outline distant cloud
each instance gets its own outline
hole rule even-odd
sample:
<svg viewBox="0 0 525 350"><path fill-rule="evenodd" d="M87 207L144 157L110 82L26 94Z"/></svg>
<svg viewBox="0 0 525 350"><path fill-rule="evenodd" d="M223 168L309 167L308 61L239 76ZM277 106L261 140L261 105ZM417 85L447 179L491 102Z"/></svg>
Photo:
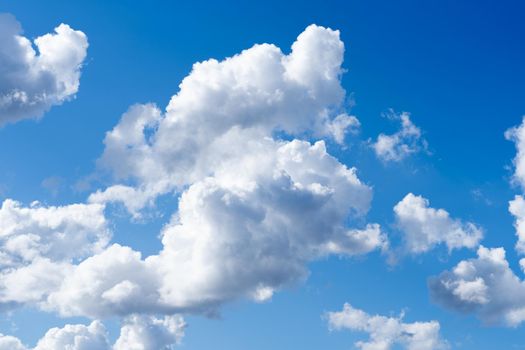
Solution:
<svg viewBox="0 0 525 350"><path fill-rule="evenodd" d="M73 30L66 24L61 24L55 28L55 33L41 36L36 38L33 43L22 35L22 27L11 14L0 14L0 125L14 122L24 119L41 117L48 109L55 105L60 105L78 91L81 66L86 56L88 44L86 35L80 31Z"/></svg>
<svg viewBox="0 0 525 350"><path fill-rule="evenodd" d="M388 119L400 121L401 125L401 129L396 133L389 135L381 133L377 138L376 142L372 143L371 146L375 152L377 157L384 161L392 161L396 162L402 160L408 156L422 151L426 151L428 146L426 140L422 138L421 131L417 126L413 124L408 113L405 112L398 114L390 110L386 115Z"/></svg>
<svg viewBox="0 0 525 350"><path fill-rule="evenodd" d="M398 228L401 230L407 251L414 254L423 253L442 243L446 245L449 251L460 248L476 248L483 237L483 233L481 228L470 222L463 222L457 219L453 219L446 210L431 208L428 199L409 193L398 203L394 206L394 211Z"/></svg>
<svg viewBox="0 0 525 350"><path fill-rule="evenodd" d="M346 303L341 311L337 312L328 312L326 315L331 329L336 330L349 329L347 330L369 333L369 340L365 341L359 341L355 343L356 348L364 350L383 350L398 349L398 347L409 350L441 350L449 348L447 342L440 337L440 324L436 321L407 323L403 322L403 313L399 318L376 315L371 315L361 310L357 309Z"/></svg>

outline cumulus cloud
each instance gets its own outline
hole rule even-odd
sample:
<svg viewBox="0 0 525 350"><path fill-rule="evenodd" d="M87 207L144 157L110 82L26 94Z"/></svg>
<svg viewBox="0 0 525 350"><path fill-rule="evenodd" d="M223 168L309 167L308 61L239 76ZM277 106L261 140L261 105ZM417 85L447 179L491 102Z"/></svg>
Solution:
<svg viewBox="0 0 525 350"><path fill-rule="evenodd" d="M290 54L286 55L276 46L269 44L257 45L223 61L212 59L194 64L192 71L182 82L178 93L172 97L164 113L153 105L138 105L131 107L114 129L107 133L105 140L105 150L99 161L100 166L109 170L119 179L130 179L138 186L110 188L91 197L92 201L122 201L131 210L135 212L160 194L166 193L212 175L225 158L237 157L243 151L234 149L240 142L237 135L249 134L256 139L272 138L276 133L298 136L330 137L342 144L346 132L351 132L360 124L356 118L348 115L342 110L345 92L340 83L344 46L337 31L311 25L295 41Z"/></svg>
<svg viewBox="0 0 525 350"><path fill-rule="evenodd" d="M242 148L246 152L243 159L235 158L218 168L215 175L194 183L181 194L178 211L162 231L163 251L144 259L130 248L114 245L102 253L80 263L57 291L49 296L47 303L65 315L84 315L95 317L109 313L123 314L148 310L170 312L186 310L210 310L226 301L241 297L262 300L270 298L274 291L304 279L307 275L306 266L308 262L330 254L360 255L385 247L387 241L378 224L370 224L363 229L346 228L345 221L363 215L368 209L371 196L371 189L360 182L355 173L328 154L322 140L312 145L305 141L278 142L270 139L263 141L247 137Z"/></svg>
<svg viewBox="0 0 525 350"><path fill-rule="evenodd" d="M28 350L18 338L12 336L4 335L0 333L0 350Z"/></svg>
<svg viewBox="0 0 525 350"><path fill-rule="evenodd" d="M162 318L157 318L149 316L143 316L133 315L126 319L123 326L119 337L114 345L113 350L170 350L174 348L183 338L186 325L181 316L166 316Z"/></svg>
<svg viewBox="0 0 525 350"><path fill-rule="evenodd" d="M36 203L27 208L12 200L5 201L0 211L0 275L0 302L9 305L26 303L65 316L85 316L95 319L116 315L126 317L131 314L172 314L176 312L214 313L224 303L241 297L259 301L269 300L275 291L304 280L308 276L307 263L331 254L353 256L387 248L388 240L378 224L367 224L365 219L372 197L372 189L358 178L356 169L348 167L329 154L323 140L312 142L298 139L332 138L339 143L344 142L344 135L359 126L357 119L346 114L342 108L345 93L340 84L344 46L337 31L312 25L300 35L287 56L272 44L257 45L223 61L210 60L195 64L164 112L153 105L133 105L105 138L105 149L99 163L113 172L119 183L90 195L90 203L58 207L46 207ZM140 252L118 244L108 245L110 234L103 213L107 202L121 202L138 218L144 207L155 203L155 197L175 193L178 209L161 231L162 247L159 253L143 258ZM125 344L142 332L140 326L128 327L120 343Z"/></svg>
<svg viewBox="0 0 525 350"><path fill-rule="evenodd" d="M83 32L71 29L67 24L60 24L52 34L46 34L35 39L33 43L22 35L22 27L11 14L0 14L0 125L29 118L38 118L52 106L61 104L78 91L81 66L85 58L88 45L87 37Z"/></svg>
<svg viewBox="0 0 525 350"><path fill-rule="evenodd" d="M525 254L525 199L520 195L516 195L514 199L509 202L509 212L514 216L515 220L514 225L516 232L517 238L516 249L519 254Z"/></svg>
<svg viewBox="0 0 525 350"><path fill-rule="evenodd" d="M1 204L0 213L0 302L5 303L37 301L48 292L60 285L64 277L71 269L70 264L101 251L105 248L111 237L111 233L104 215L104 206L99 204L74 204L60 207L50 206L46 207L37 202L32 203L30 207L24 207L21 203L8 199Z"/></svg>
<svg viewBox="0 0 525 350"><path fill-rule="evenodd" d="M38 341L36 346L31 348L24 345L18 338L0 334L0 350L117 350L171 350L179 343L184 335L185 323L179 315L160 317L133 315L124 320L119 337L114 345L110 345L106 329L100 321L96 320L89 325L75 324L68 324L61 328L52 328Z"/></svg>
<svg viewBox="0 0 525 350"><path fill-rule="evenodd" d="M460 248L476 248L483 236L482 229L470 222L464 222L460 220L451 218L448 212L443 209L437 209L430 207L428 199L409 193L400 202L395 205L394 210L398 228L401 230L406 249L411 253L417 254L428 251L437 245L442 243L446 244L449 251Z"/></svg>
<svg viewBox="0 0 525 350"><path fill-rule="evenodd" d="M401 347L408 350L428 350L449 349L448 344L440 337L440 324L436 321L407 323L403 321L403 314L399 317L389 317L378 315L371 315L359 309L354 308L350 304L345 303L342 311L326 313L331 330L340 330L345 329L368 333L369 337L368 341L359 341L355 343L356 347L363 350L387 350Z"/></svg>
<svg viewBox="0 0 525 350"><path fill-rule="evenodd" d="M525 191L525 116L521 124L512 128L508 129L505 133L506 139L515 143L516 151L517 152L513 162L515 169L513 176L513 180Z"/></svg>
<svg viewBox="0 0 525 350"><path fill-rule="evenodd" d="M513 182L520 185L521 189L525 191L525 117L520 125L509 129L505 133L505 137L515 143L516 151L516 155L513 161L515 168L513 176ZM515 220L514 226L516 230L516 234L518 238L516 245L516 249L519 254L525 254L525 200L522 195L516 195L514 199L509 202L509 212L514 216Z"/></svg>
<svg viewBox="0 0 525 350"><path fill-rule="evenodd" d="M400 114L397 114L391 111L385 116L392 120L398 120L401 124L401 129L396 133L389 135L381 133L377 138L376 142L372 143L371 146L375 152L377 157L385 161L400 161L410 155L427 149L427 144L426 140L422 138L421 131L417 126L413 124L408 113L404 112Z"/></svg>
<svg viewBox="0 0 525 350"><path fill-rule="evenodd" d="M501 324L509 326L517 326L525 320L525 282L513 273L505 256L505 250L501 248L487 248L480 246L477 252L477 258L460 261L451 271L446 271L429 280L429 287L433 300L446 307L459 312L476 314L480 319L490 324Z"/></svg>

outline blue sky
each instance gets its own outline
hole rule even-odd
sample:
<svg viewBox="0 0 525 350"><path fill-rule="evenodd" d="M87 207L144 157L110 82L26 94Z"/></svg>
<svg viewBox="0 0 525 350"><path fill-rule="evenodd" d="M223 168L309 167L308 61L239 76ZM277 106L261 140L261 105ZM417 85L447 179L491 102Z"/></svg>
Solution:
<svg viewBox="0 0 525 350"><path fill-rule="evenodd" d="M370 1L206 2L151 1L90 2L2 0L0 12L12 14L23 28L23 35L30 40L51 32L62 22L85 34L89 43L86 56L77 62L81 67L78 90L42 109L42 117L24 111L25 115L0 127L0 199L13 199L26 208L37 199L43 207L93 202L89 195L122 183L136 189L160 181L157 175L118 177L118 170L136 161L133 154L112 152L104 138L118 124L123 114L134 104L155 103L162 113L195 62L230 57L258 43L272 43L288 55L295 40L311 23L339 31L344 47L343 74L335 79L346 92L329 113L346 113L359 119L359 130L347 133L343 144L314 127L302 133L283 131L282 140L325 140L328 153L344 165L357 168L357 177L373 194L368 212L356 219L343 218L344 227L362 229L369 223L378 223L389 244L388 248L377 247L364 254L320 254L314 258L298 259L309 276L295 277L276 287L271 299L258 303L237 291L209 309L209 305L177 310L188 325L177 349L352 349L357 341L368 341L367 331L338 329L327 313L341 311L345 302L371 315L383 315L405 323L438 321L440 339L453 349L525 349L521 321L511 325L503 318L490 323L489 307L499 308L497 287L505 288L501 281L489 282L479 267L478 274L486 285L464 305L457 288L444 296L449 303L432 299L428 279L475 257L478 245L505 248L507 260L516 277L524 279L518 263L524 253L516 249L515 217L508 210L509 202L522 193L523 179L515 169L521 158L513 141L505 140L505 130L520 125L525 111L524 87L525 73L524 20L525 5L518 1ZM103 213L112 240L150 257L164 248L158 237L164 228L177 224L169 219L177 210L180 196L203 179L190 178L155 196L138 217L126 211L125 206L106 201ZM17 337L31 348L50 328L102 319L112 344L119 336L121 321L136 311L91 315L79 312L71 317L60 313L62 304L45 309L40 302L25 302L13 307L4 296L5 311L0 320L0 333ZM411 235L429 235L424 222L405 224L392 210L409 192L429 200L428 207L447 210L453 223L430 220L429 226L438 230L439 241L418 254L409 248ZM401 130L401 112L407 112L418 134L400 135L399 144L408 146L406 154L398 150L399 159L385 159L374 148L379 134L394 135ZM473 244L462 242L457 249L447 250L447 231L459 230L468 237L470 222L484 235ZM9 93L7 78L0 68L0 94ZM514 310L524 307L522 289L516 292ZM197 113L192 117L212 126L215 121ZM230 215L243 220L249 214L240 209ZM184 139L188 134L168 134L167 140ZM407 348L406 339L392 345L392 349ZM0 111L0 122L10 119L9 111ZM289 111L302 110L292 97ZM174 313L155 309L154 318ZM238 112L240 118L249 118L252 110ZM318 107L320 97L307 102ZM273 128L270 137L281 140ZM187 131L197 133L206 125ZM85 255L70 263L78 265ZM221 264L222 251L214 263ZM220 284L221 293L229 288Z"/></svg>

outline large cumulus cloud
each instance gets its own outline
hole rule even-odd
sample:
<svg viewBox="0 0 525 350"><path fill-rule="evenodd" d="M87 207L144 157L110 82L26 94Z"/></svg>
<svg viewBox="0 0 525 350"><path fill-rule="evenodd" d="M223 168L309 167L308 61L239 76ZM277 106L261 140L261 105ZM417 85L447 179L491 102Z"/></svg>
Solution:
<svg viewBox="0 0 525 350"><path fill-rule="evenodd" d="M366 221L373 190L359 179L356 169L343 164L328 153L326 140L343 143L345 134L359 125L357 119L344 113L345 92L340 84L344 46L337 31L313 25L299 35L289 54L270 44L257 45L223 61L211 60L195 64L164 112L150 104L132 106L105 138L105 149L98 164L114 173L115 185L93 193L83 208L86 216L90 210L100 216L109 201L123 203L136 218L161 195L173 195L178 208L161 232L162 250L145 258L139 251L115 243L108 246L105 220L98 220L90 235L81 227L70 232L66 224L38 222L37 238L33 238L16 219L11 241L31 254L26 262L7 271L4 280L25 280L15 288L6 283L0 290L3 303L28 303L64 316L85 316L95 319L116 315L126 317L131 314L172 314L180 312L214 313L226 302L239 298L263 301L271 298L274 292L306 279L308 262L333 254L352 256L386 248L388 241L380 226ZM6 211L19 215L29 212L39 217L70 208L23 208L17 202L6 202ZM69 237L69 245L64 246L65 255L60 257L59 237ZM71 213L71 219L80 220L83 215ZM35 276L48 276L49 281Z"/></svg>

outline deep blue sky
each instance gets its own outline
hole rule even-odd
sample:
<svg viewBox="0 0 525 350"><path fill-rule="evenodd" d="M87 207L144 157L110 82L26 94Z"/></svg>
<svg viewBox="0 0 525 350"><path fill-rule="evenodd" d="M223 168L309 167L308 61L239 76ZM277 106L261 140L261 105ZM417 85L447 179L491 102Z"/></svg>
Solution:
<svg viewBox="0 0 525 350"><path fill-rule="evenodd" d="M95 172L95 161L103 151L103 135L115 125L124 111L133 103L154 102L164 108L193 63L210 57L222 59L260 42L274 43L286 52L299 33L311 22L339 30L346 46L343 85L356 102L351 111L362 123L361 138L375 138L379 132L393 132L398 126L380 115L389 108L410 112L414 123L424 131L431 155L420 154L400 164L386 165L374 158L373 153L333 150L342 161L359 169L360 178L374 186L374 200L369 220L384 223L392 222L392 208L408 191L426 196L434 207L446 208L453 216L476 222L485 229L484 246L506 246L510 263L518 273L511 216L507 213L507 203L515 191L509 183L511 161L515 153L513 144L503 139L504 130L519 123L525 111L525 20L525 3L518 1L270 1L256 3L225 1L217 2L139 1L0 1L0 12L10 12L22 23L26 37L33 38L49 31L62 22L88 34L90 45L77 99L54 108L40 122L26 121L0 129L0 196L28 202L37 199L53 205L85 200L88 193L71 189L79 179ZM437 319L441 322L443 335L455 349L525 349L523 326L513 329L484 326L472 316L454 314L430 303L425 280L475 253L463 250L449 256L444 249L416 258L407 258L394 268L388 267L378 253L356 260L334 258L312 264L310 280L293 290L278 293L270 303L260 304L242 302L226 307L220 320L191 317L182 349L349 349L360 335L347 332L329 333L322 312L340 309L345 300L371 313L396 314L406 309L406 321ZM159 228L162 223L132 224L123 219L116 224L116 239L148 254L158 249L157 241L144 238L144 231ZM48 325L38 320L50 318L24 309L11 316L18 328L14 332L7 321L0 323L0 332L17 335L30 343L40 337ZM56 197L40 185L45 177L59 177L62 185ZM478 188L490 204L471 195ZM53 318L56 324L67 322Z"/></svg>

